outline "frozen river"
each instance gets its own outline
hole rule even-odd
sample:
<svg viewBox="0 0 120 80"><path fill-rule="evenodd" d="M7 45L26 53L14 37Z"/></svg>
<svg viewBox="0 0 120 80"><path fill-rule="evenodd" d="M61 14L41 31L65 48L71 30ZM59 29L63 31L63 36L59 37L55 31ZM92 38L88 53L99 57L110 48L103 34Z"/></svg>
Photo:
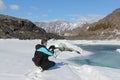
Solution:
<svg viewBox="0 0 120 80"><path fill-rule="evenodd" d="M87 65L100 66L113 68L117 68L120 69L120 53L116 50L119 49L120 49L120 45L110 45L106 44L108 45L103 44L102 46L102 44L96 45L92 45L86 44L88 45L81 44L77 46L81 47L84 51L85 50L93 53L93 54L87 56L77 57L70 59L72 61L80 65L89 64Z"/></svg>

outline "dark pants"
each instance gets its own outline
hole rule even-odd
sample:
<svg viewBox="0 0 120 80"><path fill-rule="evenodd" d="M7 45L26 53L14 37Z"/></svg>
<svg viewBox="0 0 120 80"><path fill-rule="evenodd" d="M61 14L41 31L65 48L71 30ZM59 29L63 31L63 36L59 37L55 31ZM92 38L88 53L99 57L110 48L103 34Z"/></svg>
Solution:
<svg viewBox="0 0 120 80"><path fill-rule="evenodd" d="M49 61L45 62L45 63L41 65L41 67L43 70L47 70L51 67L55 65L55 62L51 61Z"/></svg>

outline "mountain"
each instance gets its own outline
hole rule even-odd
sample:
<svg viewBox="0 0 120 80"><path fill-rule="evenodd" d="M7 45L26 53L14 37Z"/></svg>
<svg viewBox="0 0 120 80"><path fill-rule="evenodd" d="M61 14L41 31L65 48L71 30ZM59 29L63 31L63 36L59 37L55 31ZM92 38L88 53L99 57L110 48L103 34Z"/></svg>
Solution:
<svg viewBox="0 0 120 80"><path fill-rule="evenodd" d="M110 14L104 18L100 20L96 23L92 24L88 30L92 30L92 28L95 28L95 32L96 30L109 29L109 30L113 29L111 30L115 29L120 30L120 8L117 9ZM104 27L99 27L102 25Z"/></svg>
<svg viewBox="0 0 120 80"><path fill-rule="evenodd" d="M0 38L4 38L4 39L8 38L12 38L27 39L38 39L46 37L51 38L63 38L59 36L58 35L46 33L46 31L44 29L40 28L39 28L34 24L30 21L26 19L22 19L6 15L4 15L0 14Z"/></svg>
<svg viewBox="0 0 120 80"><path fill-rule="evenodd" d="M92 24L90 24L84 27L81 27L84 29L79 28L81 29L73 30L72 32L64 33L69 35L66 37L69 39L94 39L92 40L97 39L103 39L101 40L110 39L120 39L120 8L117 9L102 19L97 22L96 22ZM71 36L71 34L77 34L74 36L75 35Z"/></svg>
<svg viewBox="0 0 120 80"><path fill-rule="evenodd" d="M75 23L72 23L60 20L56 20L58 21L46 22L35 22L36 26L37 26L44 29L45 31L49 33L53 33L61 35L68 31L72 31L74 29L78 27L80 27L85 23L87 22L79 23L80 24Z"/></svg>

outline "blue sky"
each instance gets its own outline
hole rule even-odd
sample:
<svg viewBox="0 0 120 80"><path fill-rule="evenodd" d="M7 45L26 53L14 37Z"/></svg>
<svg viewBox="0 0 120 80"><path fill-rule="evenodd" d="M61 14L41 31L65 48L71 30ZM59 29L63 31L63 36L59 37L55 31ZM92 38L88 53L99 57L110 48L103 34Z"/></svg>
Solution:
<svg viewBox="0 0 120 80"><path fill-rule="evenodd" d="M0 0L0 14L3 14L17 17L21 18L25 18L30 20L34 22L45 21L63 20L69 21L72 22L86 20L90 22L104 17L105 16L109 14L113 11L118 8L120 8L120 0Z"/></svg>

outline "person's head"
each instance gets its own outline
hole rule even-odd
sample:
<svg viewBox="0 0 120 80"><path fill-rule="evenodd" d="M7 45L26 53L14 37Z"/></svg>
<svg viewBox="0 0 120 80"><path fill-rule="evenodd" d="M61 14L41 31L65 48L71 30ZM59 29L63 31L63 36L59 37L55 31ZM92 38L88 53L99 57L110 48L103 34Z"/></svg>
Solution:
<svg viewBox="0 0 120 80"><path fill-rule="evenodd" d="M47 39L42 39L41 42L42 45L46 46L47 44Z"/></svg>

